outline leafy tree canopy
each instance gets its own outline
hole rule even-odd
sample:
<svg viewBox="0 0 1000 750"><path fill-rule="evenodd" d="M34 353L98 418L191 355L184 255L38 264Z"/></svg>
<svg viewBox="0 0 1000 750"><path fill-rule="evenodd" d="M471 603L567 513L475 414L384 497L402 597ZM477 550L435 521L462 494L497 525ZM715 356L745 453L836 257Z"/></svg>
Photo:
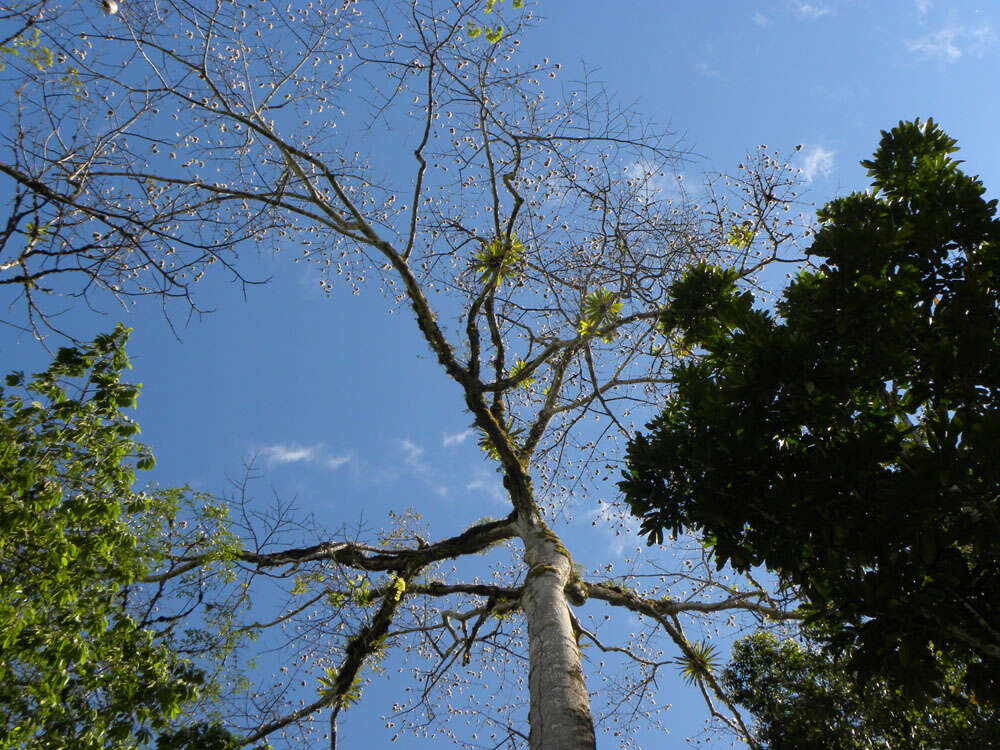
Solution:
<svg viewBox="0 0 1000 750"><path fill-rule="evenodd" d="M780 639L763 631L736 641L732 661L722 674L722 682L735 701L749 709L755 719L754 735L762 747L773 750L821 747L831 750L866 750L874 748L980 748L1000 745L1000 723L994 709L979 703L961 689L961 668L946 669L944 695L929 701L916 701L879 679L863 685L852 679L844 658L831 658L812 644Z"/></svg>
<svg viewBox="0 0 1000 750"><path fill-rule="evenodd" d="M953 156L957 143L932 122L916 120L884 133L873 160L862 162L872 179L872 189L832 201L819 212L820 227L807 254L815 265L799 274L776 305L776 316L754 307L754 296L738 288L734 274L701 264L673 286L673 304L662 325L705 356L675 369L676 391L661 416L631 443L622 489L651 544L685 528L701 530L720 567L728 563L742 571L762 564L801 589L810 622L826 628L833 649L849 649L860 672L890 674L915 689L941 688L946 660L969 664L964 680L979 698L1000 695L1000 465L1000 223L980 181L963 173Z"/></svg>
<svg viewBox="0 0 1000 750"><path fill-rule="evenodd" d="M138 493L133 490L133 470L152 467L153 459L147 448L136 441L138 426L120 411L134 405L138 388L119 381L128 364L123 348L128 332L122 326L82 347L61 349L49 368L28 381L21 372L6 376L6 390L0 390L0 747L75 748L130 748L152 738L152 730L165 729L181 708L197 697L204 681L203 674L173 652L163 638L129 614L123 593L142 576L154 559L160 519L175 512L175 493ZM186 745L163 740L168 748Z"/></svg>

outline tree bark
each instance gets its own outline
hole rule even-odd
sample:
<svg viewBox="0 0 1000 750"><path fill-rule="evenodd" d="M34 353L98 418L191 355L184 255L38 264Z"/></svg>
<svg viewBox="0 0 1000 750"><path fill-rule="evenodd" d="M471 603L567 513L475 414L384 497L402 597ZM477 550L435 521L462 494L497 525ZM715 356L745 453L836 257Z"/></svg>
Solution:
<svg viewBox="0 0 1000 750"><path fill-rule="evenodd" d="M569 607L564 589L572 574L571 559L558 539L534 513L532 518L521 519L521 536L525 545L524 558L529 567L524 586L521 603L527 622L529 646L530 750L579 750L596 747L594 730L579 649L570 618Z"/></svg>

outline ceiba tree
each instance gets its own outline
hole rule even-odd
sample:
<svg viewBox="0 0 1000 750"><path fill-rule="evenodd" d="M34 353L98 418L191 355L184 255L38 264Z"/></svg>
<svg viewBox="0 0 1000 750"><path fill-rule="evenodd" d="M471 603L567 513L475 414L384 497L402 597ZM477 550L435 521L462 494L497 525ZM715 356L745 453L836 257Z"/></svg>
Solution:
<svg viewBox="0 0 1000 750"><path fill-rule="evenodd" d="M705 355L676 369L677 389L663 413L628 448L629 469L621 485L651 544L682 528L701 531L720 566L728 563L741 571L764 565L802 593L808 616L835 650L847 650L861 675L881 673L912 689L935 692L951 664L963 665L964 688L981 700L995 700L1000 690L1000 567L1000 472L996 459L1000 425L1000 223L980 181L959 169L955 142L930 120L903 122L883 136L873 158L865 162L872 188L831 202L819 212L820 227L808 252L809 266L787 287L774 312L756 308L731 271L701 265L672 287L673 304L661 321Z"/></svg>
<svg viewBox="0 0 1000 750"><path fill-rule="evenodd" d="M670 134L653 129L588 80L559 91L546 84L559 65L522 63L516 52L529 10L483 2L344 3L123 4L117 15L95 19L69 4L42 33L55 62L27 74L0 168L15 188L9 281L37 313L46 271L84 263L82 290L103 286L114 295L179 294L211 264L235 266L241 249L271 247L317 266L318 284L380 288L391 308L404 305L480 436L480 444L502 476L510 513L501 520L470 520L464 532L432 542L401 512L399 527L371 540L321 536L301 545L283 544L283 509L224 551L167 543L160 566L142 577L142 585L212 591L192 614L221 627L222 639L286 629L295 649L291 670L271 692L259 684L224 716L239 745L290 732L310 733L321 715L335 740L337 714L358 699L369 666L391 649L404 653L417 678L410 702L401 701L401 719L421 730L439 718L458 717L499 741L552 750L595 746L592 697L606 700L607 730L626 737L651 709L657 674L681 660L720 723L752 741L711 667L711 649L688 638L685 619L745 613L756 618L786 618L785 600L750 580L729 581L681 550L657 565L591 574L579 568L553 520L567 516L577 495L611 471L613 438L630 435L632 414L661 403L683 349L661 335L660 318L670 307L670 281L694 259L725 263L748 281L794 237L794 176L771 152L759 147L732 177L712 181L698 204L673 177L685 155ZM589 623L595 609L577 610L589 601L643 623L630 641L605 643ZM587 690L582 646L629 666L592 696ZM493 669L511 692L527 683L528 701L463 692L462 679ZM265 599L281 603L268 617L250 618L245 606ZM287 687L293 677L317 691L300 705ZM227 576L206 576L205 569L228 562ZM58 64L75 71L68 83Z"/></svg>

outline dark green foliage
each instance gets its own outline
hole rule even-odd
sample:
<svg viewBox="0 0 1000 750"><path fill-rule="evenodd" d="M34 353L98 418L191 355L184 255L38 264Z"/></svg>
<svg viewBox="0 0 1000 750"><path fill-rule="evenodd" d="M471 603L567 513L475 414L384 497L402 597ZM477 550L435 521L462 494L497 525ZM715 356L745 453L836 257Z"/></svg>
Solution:
<svg viewBox="0 0 1000 750"><path fill-rule="evenodd" d="M873 160L866 162L874 189L835 200L819 212L821 226L808 253L819 268L799 274L777 305L778 318L756 309L731 272L700 266L674 285L674 306L662 322L705 356L676 370L677 391L662 415L631 443L622 488L651 543L687 527L703 532L721 567L728 563L741 570L764 564L802 592L810 621L825 628L827 643L850 654L860 673L888 675L917 690L941 690L943 660L967 664L966 682L980 699L1000 697L1000 223L980 181L963 173L954 159L955 143L932 122L916 121L885 132Z"/></svg>
<svg viewBox="0 0 1000 750"><path fill-rule="evenodd" d="M140 627L123 606L123 590L143 575L150 560L144 534L158 514L157 497L132 491L133 469L152 466L152 454L135 440L139 428L120 411L134 404L138 388L119 381L128 363L122 348L128 332L120 327L80 349L61 349L50 368L27 382L22 374L9 375L0 396L0 747L67 748L126 748L151 738L150 730L164 727L200 690L203 674L177 658L150 630Z"/></svg>
<svg viewBox="0 0 1000 750"><path fill-rule="evenodd" d="M200 723L192 726L162 734L157 738L156 750L236 750L242 746L240 739L221 726L209 723ZM271 745L264 744L255 746L254 750L267 750Z"/></svg>
<svg viewBox="0 0 1000 750"><path fill-rule="evenodd" d="M751 712L755 719L754 733L760 744L769 750L800 750L811 747L827 750L864 750L887 747L904 749L941 748L968 750L1000 746L1000 717L987 706L980 705L961 690L961 670L946 670L944 695L927 701L916 701L878 679L861 686L851 678L844 659L834 659L812 646L789 640L783 642L764 632L738 640L734 647L732 661L722 674L722 683L733 699Z"/></svg>

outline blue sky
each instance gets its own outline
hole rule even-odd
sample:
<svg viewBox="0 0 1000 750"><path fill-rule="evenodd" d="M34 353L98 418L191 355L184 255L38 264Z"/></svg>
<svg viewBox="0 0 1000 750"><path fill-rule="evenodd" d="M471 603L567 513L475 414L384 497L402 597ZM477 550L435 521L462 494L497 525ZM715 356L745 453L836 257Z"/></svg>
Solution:
<svg viewBox="0 0 1000 750"><path fill-rule="evenodd" d="M175 321L177 338L154 304L142 305L123 322L135 329L129 346L136 380L144 384L137 417L159 461L152 477L164 485L185 483L221 494L249 457L256 456L255 492L263 501L276 493L332 529L341 524L379 527L389 512L415 507L423 514L435 539L455 533L477 517L506 515L496 473L478 450L457 388L445 379L405 309L387 316L385 300L373 289L354 297L345 285L326 298L310 270L278 257L246 258L245 273L270 282L244 291L220 276L205 278L198 295L214 313ZM541 56L560 62L565 80L577 78L585 65L622 100L684 136L686 144L702 158L691 162L684 176L694 182L704 170L732 170L746 152L762 144L789 154L803 171L805 202L811 207L866 184L858 161L872 153L880 132L902 119L932 116L958 141L969 171L982 176L992 196L1000 185L1000 153L996 142L1000 103L995 93L1000 61L1000 8L996 4L918 0L852 0L700 3L641 0L542 0L537 11L548 19L526 37L519 51L526 62ZM363 704L346 712L340 733L349 746L381 747L392 734L379 719L399 696L396 680L376 682ZM682 746L681 738L699 733L707 715L698 695L678 681L661 684L660 702L675 706L665 719L672 735L648 734L640 739L644 747ZM0 370L39 368L47 356L28 336L0 326ZM640 543L601 529L576 528L572 541L592 554L591 565L607 557L629 556ZM75 330L110 330L121 315L109 302L100 313L69 312ZM439 740L405 740L402 747L437 747ZM580 515L592 518L599 499L614 499L610 488ZM730 740L707 740L701 746L730 746Z"/></svg>

